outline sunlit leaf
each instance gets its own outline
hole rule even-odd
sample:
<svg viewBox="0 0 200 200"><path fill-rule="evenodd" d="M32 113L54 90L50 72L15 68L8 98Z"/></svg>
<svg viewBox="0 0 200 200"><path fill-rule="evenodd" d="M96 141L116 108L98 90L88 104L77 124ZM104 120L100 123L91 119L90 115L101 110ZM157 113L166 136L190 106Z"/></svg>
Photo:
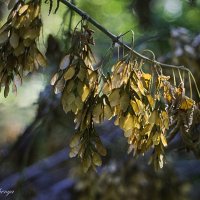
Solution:
<svg viewBox="0 0 200 200"><path fill-rule="evenodd" d="M163 146L166 147L167 145L167 141L164 135L161 133L161 135L160 135Z"/></svg>
<svg viewBox="0 0 200 200"><path fill-rule="evenodd" d="M194 100L191 99L185 96L186 97L183 97L180 104L179 109L186 110L191 109L194 105L195 104Z"/></svg>
<svg viewBox="0 0 200 200"><path fill-rule="evenodd" d="M29 6L30 5L26 4L24 5L19 9L18 14L21 15L26 11L27 11L27 10Z"/></svg>
<svg viewBox="0 0 200 200"><path fill-rule="evenodd" d="M68 68L66 72L64 74L64 78L66 81L69 80L74 76L75 72L75 68L73 67L69 67L71 68Z"/></svg>
<svg viewBox="0 0 200 200"><path fill-rule="evenodd" d="M99 157L99 153L98 155L95 151L92 156L92 162L97 166L101 166L102 165L102 161L100 155Z"/></svg>
<svg viewBox="0 0 200 200"><path fill-rule="evenodd" d="M83 87L83 93L81 97L83 102L85 102L85 101L87 98L90 92L89 88L85 85Z"/></svg>
<svg viewBox="0 0 200 200"><path fill-rule="evenodd" d="M120 93L119 95L120 89L114 89L111 94L110 94L108 98L109 98L110 104L112 107L117 106L115 105L119 105L120 101Z"/></svg>

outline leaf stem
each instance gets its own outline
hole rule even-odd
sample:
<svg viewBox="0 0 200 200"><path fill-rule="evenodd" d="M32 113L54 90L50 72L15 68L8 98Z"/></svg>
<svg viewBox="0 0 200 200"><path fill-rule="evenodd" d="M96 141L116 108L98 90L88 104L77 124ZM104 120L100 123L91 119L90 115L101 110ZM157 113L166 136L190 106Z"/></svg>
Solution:
<svg viewBox="0 0 200 200"><path fill-rule="evenodd" d="M59 1L68 7L73 10L77 13L84 19L88 21L92 24L97 28L111 39L112 39L113 43L117 43L121 46L125 48L125 49L130 51L136 56L144 60L145 61L155 65L160 65L161 67L168 68L172 68L184 70L189 71L183 66L179 66L162 63L155 60L153 60L147 57L142 55L136 51L132 49L127 45L120 41L120 36L117 36L112 33L105 28L95 20L91 17L85 12L80 9L79 8L68 1L66 0L61 0Z"/></svg>

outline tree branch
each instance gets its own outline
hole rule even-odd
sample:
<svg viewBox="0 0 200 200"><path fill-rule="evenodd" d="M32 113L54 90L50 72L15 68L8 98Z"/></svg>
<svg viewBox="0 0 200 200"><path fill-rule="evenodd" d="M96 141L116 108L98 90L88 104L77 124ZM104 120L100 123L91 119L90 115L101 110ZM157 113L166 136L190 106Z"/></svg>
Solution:
<svg viewBox="0 0 200 200"><path fill-rule="evenodd" d="M102 32L110 38L111 38L114 43L118 43L119 45L124 47L126 49L130 51L136 56L148 62L153 64L158 65L165 68L173 68L178 69L185 70L189 72L190 72L188 68L186 68L183 66L178 66L167 64L161 63L155 60L153 60L143 55L142 55L129 47L129 46L125 44L118 39L121 38L117 36L112 33L106 29L100 24L86 13L78 8L74 5L68 1L66 0L60 0L63 4L67 6L71 9L75 11L77 13L84 19L85 19L92 24Z"/></svg>

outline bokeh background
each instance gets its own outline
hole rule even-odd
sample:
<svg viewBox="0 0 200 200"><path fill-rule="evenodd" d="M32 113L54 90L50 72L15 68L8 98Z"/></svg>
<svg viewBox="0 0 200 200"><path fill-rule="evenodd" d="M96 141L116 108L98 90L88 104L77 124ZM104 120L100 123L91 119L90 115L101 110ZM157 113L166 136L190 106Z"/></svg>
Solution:
<svg viewBox="0 0 200 200"><path fill-rule="evenodd" d="M114 125L112 120L101 125L97 125L96 128L108 150L108 154L103 161L103 165L94 172L83 173L78 159L68 159L69 141L74 132L73 114L65 114L60 104L60 96L54 94L53 89L49 83L53 74L58 68L60 59L65 55L66 50L70 45L70 35L80 18L77 14L69 12L67 7L60 3L59 9L56 14L49 14L49 4L42 3L42 12L43 28L38 44L42 52L47 55L49 67L28 75L19 89L17 95L11 94L5 99L0 92L0 189L5 190L14 190L14 194L7 197L0 194L0 199L17 199L22 200L29 199L42 200L49 199L53 200L88 199L94 200L99 199L111 200L158 199L162 200L185 199L200 200L200 161L178 141L171 145L167 150L167 163L163 169L156 173L148 163L148 154L137 159L127 154L127 143L122 131ZM115 35L119 35L128 32L122 38L125 43L133 46L136 51L143 53L144 48L152 50L158 60L166 63L187 66L194 74L198 85L200 85L199 73L200 67L200 0L109 0L72 0L74 4L87 13ZM91 25L95 32L95 40L96 44L94 50L97 62L102 60L113 43L110 39ZM9 12L6 5L5 1L0 1L0 26L4 23ZM171 75L169 70L163 69L165 73ZM113 55L117 56L117 47ZM195 100L199 102L196 94ZM197 93L194 88L194 95ZM54 10L56 6L54 1ZM196 134L200 133L198 129Z"/></svg>

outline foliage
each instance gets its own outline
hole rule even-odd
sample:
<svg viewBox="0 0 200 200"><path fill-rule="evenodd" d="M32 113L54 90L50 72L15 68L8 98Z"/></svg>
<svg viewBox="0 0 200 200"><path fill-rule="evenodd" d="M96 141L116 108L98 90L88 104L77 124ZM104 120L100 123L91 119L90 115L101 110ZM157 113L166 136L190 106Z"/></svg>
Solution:
<svg viewBox="0 0 200 200"><path fill-rule="evenodd" d="M186 96L185 91L184 80L179 69L187 72L190 83L193 76L189 70L182 67L170 66L172 70L178 68L181 83L177 85L171 81L171 77L163 74L161 65L157 62L144 57L130 49L123 56L123 58L118 58L116 62L111 68L111 73L103 74L103 64L99 67L95 68L96 62L92 50L91 45L95 45L93 37L94 31L90 29L87 20L87 16L83 14L83 18L76 26L71 39L71 46L61 61L58 72L52 78L51 83L54 87L56 94L62 93L61 101L63 108L66 113L70 111L74 113L77 132L74 135L70 144L71 149L70 153L70 157L80 157L83 165L84 171L97 166L101 166L102 162L101 156L106 156L106 151L99 136L95 130L95 124L101 123L106 120L115 119L115 125L119 126L123 131L129 145L129 153L133 151L134 156L142 155L149 151L153 151L150 160L155 169L162 168L165 161L165 148L170 140L174 137L178 130L180 130L181 135L188 148L193 149L195 148L190 132L194 116L194 112L198 111L198 107L193 99ZM37 69L41 66L46 66L46 60L37 48L36 41L39 36L42 25L40 17L40 9L41 1L32 1L25 3L22 1L18 1L12 10L6 22L1 29L0 38L0 48L1 52L0 63L1 86L5 86L4 93L5 98L8 95L10 83L13 83L14 91L24 75ZM49 0L50 8L49 13L52 9L52 1ZM144 69L148 68L148 74ZM57 3L56 11L59 6Z"/></svg>
<svg viewBox="0 0 200 200"><path fill-rule="evenodd" d="M40 30L42 26L42 23L40 17L40 3L37 1L31 1L26 4L20 0L14 7L10 13L5 24L1 27L0 32L0 88L5 86L4 95L6 98L9 92L9 87L12 82L13 86L13 91L17 91L17 86L21 84L22 78L25 75L37 69L41 66L46 66L46 60L38 49L37 46L36 41L40 34Z"/></svg>

